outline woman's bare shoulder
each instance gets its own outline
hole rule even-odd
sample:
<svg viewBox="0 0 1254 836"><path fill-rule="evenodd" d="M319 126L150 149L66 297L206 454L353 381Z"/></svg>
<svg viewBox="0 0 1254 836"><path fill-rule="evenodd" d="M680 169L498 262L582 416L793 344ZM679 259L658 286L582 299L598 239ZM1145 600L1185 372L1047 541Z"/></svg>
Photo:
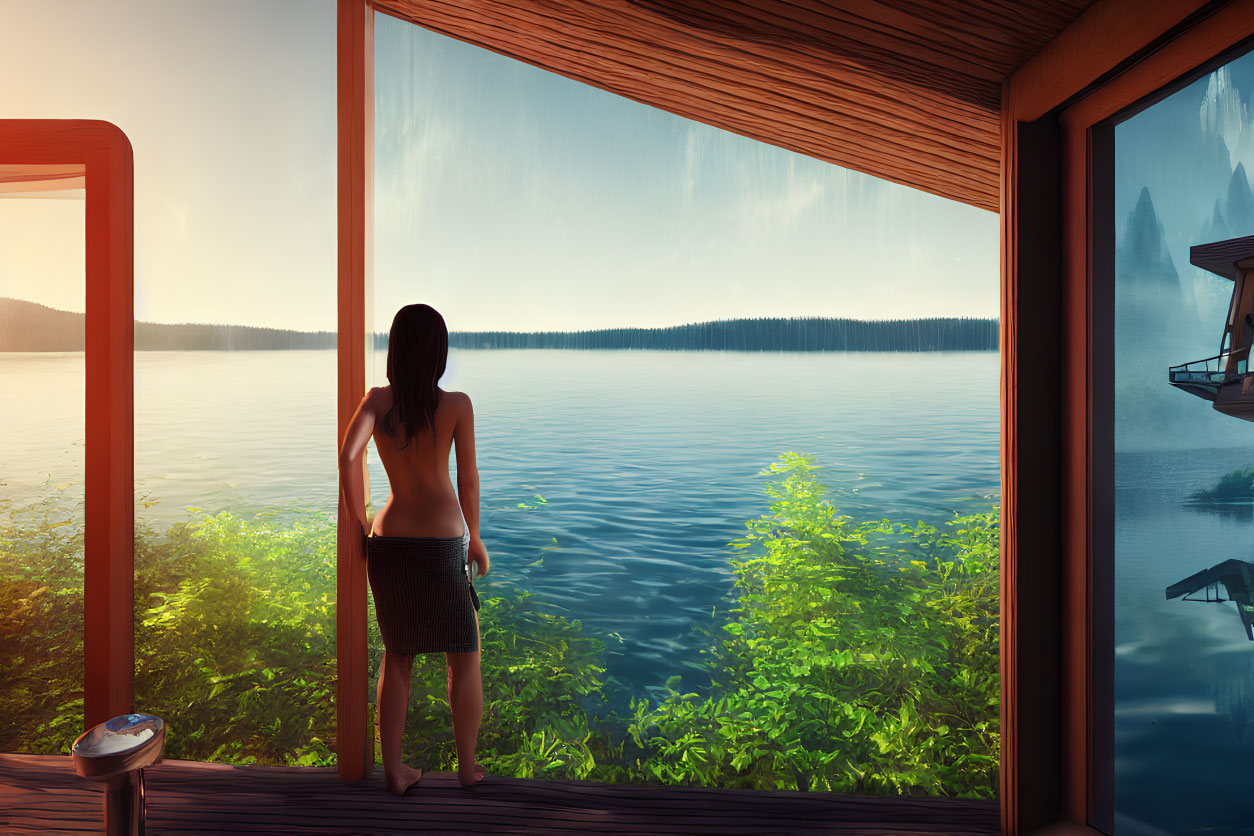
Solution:
<svg viewBox="0 0 1254 836"><path fill-rule="evenodd" d="M391 408L393 400L392 390L390 384L389 386L375 387L371 388L367 393L363 401L366 406L375 412L380 415Z"/></svg>
<svg viewBox="0 0 1254 836"><path fill-rule="evenodd" d="M444 396L447 397L449 404L455 406L468 406L471 402L469 397L465 392L455 391L441 390Z"/></svg>

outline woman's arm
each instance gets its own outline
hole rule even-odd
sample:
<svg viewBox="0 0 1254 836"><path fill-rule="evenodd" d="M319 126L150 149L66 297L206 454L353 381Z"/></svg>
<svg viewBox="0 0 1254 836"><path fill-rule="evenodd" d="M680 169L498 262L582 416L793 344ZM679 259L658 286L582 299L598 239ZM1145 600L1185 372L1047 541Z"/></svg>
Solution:
<svg viewBox="0 0 1254 836"><path fill-rule="evenodd" d="M376 390L372 389L362 400L349 423L339 455L340 488L347 508L358 520L364 534L366 530L367 521L365 503L364 463L366 445L373 431L377 414L374 407Z"/></svg>
<svg viewBox="0 0 1254 836"><path fill-rule="evenodd" d="M473 408L469 396L459 392L460 402L454 432L457 472L457 488L458 498L470 537L468 561L478 564L478 576L486 575L490 566L490 559L480 536L479 518L480 514L480 492L475 449Z"/></svg>

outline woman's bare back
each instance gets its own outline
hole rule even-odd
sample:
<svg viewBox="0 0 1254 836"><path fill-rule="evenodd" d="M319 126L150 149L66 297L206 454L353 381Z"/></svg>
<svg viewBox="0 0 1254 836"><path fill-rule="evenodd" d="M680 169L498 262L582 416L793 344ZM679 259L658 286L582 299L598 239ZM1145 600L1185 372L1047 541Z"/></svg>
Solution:
<svg viewBox="0 0 1254 836"><path fill-rule="evenodd" d="M441 391L434 417L434 434L429 426L422 430L404 446L398 437L388 434L384 427L384 417L393 406L392 388L386 386L371 390L368 400L375 414L373 438L388 477L391 492L385 505L374 518L372 530L377 536L446 538L462 536L469 530L449 473L449 456L461 423L469 412L470 400L464 393ZM403 437L404 429L398 425L396 430ZM459 459L463 452L460 442L458 448Z"/></svg>

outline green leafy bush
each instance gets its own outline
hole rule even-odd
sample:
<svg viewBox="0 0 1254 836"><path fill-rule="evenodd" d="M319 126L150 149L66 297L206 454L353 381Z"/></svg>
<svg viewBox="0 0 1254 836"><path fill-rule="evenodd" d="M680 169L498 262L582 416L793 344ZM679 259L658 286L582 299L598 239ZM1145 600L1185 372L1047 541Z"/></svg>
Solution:
<svg viewBox="0 0 1254 836"><path fill-rule="evenodd" d="M492 773L518 776L774 789L993 796L998 754L998 510L958 516L943 526L856 522L836 512L810 458L787 453L766 472L769 512L748 524L733 564L738 602L709 637L706 655L713 685L701 693L682 692L674 675L660 704L636 700L625 718L611 711L616 683L605 674L605 645L579 624L538 604L525 591L485 583L481 616L485 708L477 759ZM194 513L162 533L140 524L136 533L136 704L169 720L168 757L240 763L327 765L335 761L335 534L333 521L319 513L295 511L251 517ZM21 510L0 509L0 624L0 751L65 752L82 727L82 512L55 497ZM406 733L407 758L428 769L451 770L455 763L443 656L418 657ZM376 669L383 649L371 615L370 650Z"/></svg>
<svg viewBox="0 0 1254 836"><path fill-rule="evenodd" d="M83 730L83 548L81 504L66 498L64 487L26 508L13 509L10 502L0 502L0 512L15 522L0 525L0 718L0 751L59 752L67 735L70 742Z"/></svg>
<svg viewBox="0 0 1254 836"><path fill-rule="evenodd" d="M489 772L520 777L589 778L600 762L612 755L608 734L594 735L595 718L606 706L603 642L584 634L581 623L547 612L534 604L526 591L498 588L501 594L485 595L480 616L484 710L476 758ZM412 763L439 771L455 770L456 760L447 695L447 669L442 655L417 656L405 738ZM373 644L380 657L382 646Z"/></svg>
<svg viewBox="0 0 1254 836"><path fill-rule="evenodd" d="M735 543L745 556L733 563L740 602L709 652L714 684L711 694L679 693L675 676L661 705L636 702L629 733L647 753L639 765L662 783L769 789L816 789L863 793L920 793L991 797L995 793L998 758L998 519L995 511L958 517L941 530L926 524L894 526L886 521L857 525L836 512L807 457L788 453L767 471L770 513L748 524L746 536Z"/></svg>

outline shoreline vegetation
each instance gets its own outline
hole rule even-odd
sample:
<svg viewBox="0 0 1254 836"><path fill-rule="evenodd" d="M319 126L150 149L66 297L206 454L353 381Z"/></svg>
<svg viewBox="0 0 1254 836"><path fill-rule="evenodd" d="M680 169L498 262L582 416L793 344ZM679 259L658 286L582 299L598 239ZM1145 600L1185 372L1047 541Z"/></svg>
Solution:
<svg viewBox="0 0 1254 836"><path fill-rule="evenodd" d="M994 351L998 349L998 320L981 318L938 318L887 320L864 320L810 317L717 320L660 328L622 328L575 331L520 332L490 331L450 333L450 348L491 350L496 349L648 350L775 352L895 351L908 352L953 351ZM309 332L235 325L150 323L135 321L135 349L139 351L195 351L335 349L336 333L328 331ZM0 352L71 352L84 350L84 315L12 298L0 298ZM375 333L373 346L380 351L386 348L387 334Z"/></svg>
<svg viewBox="0 0 1254 836"><path fill-rule="evenodd" d="M763 472L766 508L732 544L733 604L699 628L708 681L687 691L680 676L667 677L660 699L633 697L606 672L606 640L514 587L486 582L481 589L485 704L478 759L491 774L628 783L994 798L998 787L999 727L998 631L999 509L980 501L942 525L860 521L839 514L812 458L788 452ZM136 533L136 704L170 722L167 757L238 763L332 765L335 758L335 521L314 512L212 515L194 510L188 519L159 534L139 520ZM0 501L0 742L2 751L65 752L82 726L82 509L60 492L22 509ZM454 760L443 659L417 658L404 755L429 770L451 770ZM382 649L372 616L369 647L376 665Z"/></svg>
<svg viewBox="0 0 1254 836"><path fill-rule="evenodd" d="M1192 492L1187 502L1195 504L1254 501L1254 468L1245 468L1227 472L1211 489L1202 489Z"/></svg>

